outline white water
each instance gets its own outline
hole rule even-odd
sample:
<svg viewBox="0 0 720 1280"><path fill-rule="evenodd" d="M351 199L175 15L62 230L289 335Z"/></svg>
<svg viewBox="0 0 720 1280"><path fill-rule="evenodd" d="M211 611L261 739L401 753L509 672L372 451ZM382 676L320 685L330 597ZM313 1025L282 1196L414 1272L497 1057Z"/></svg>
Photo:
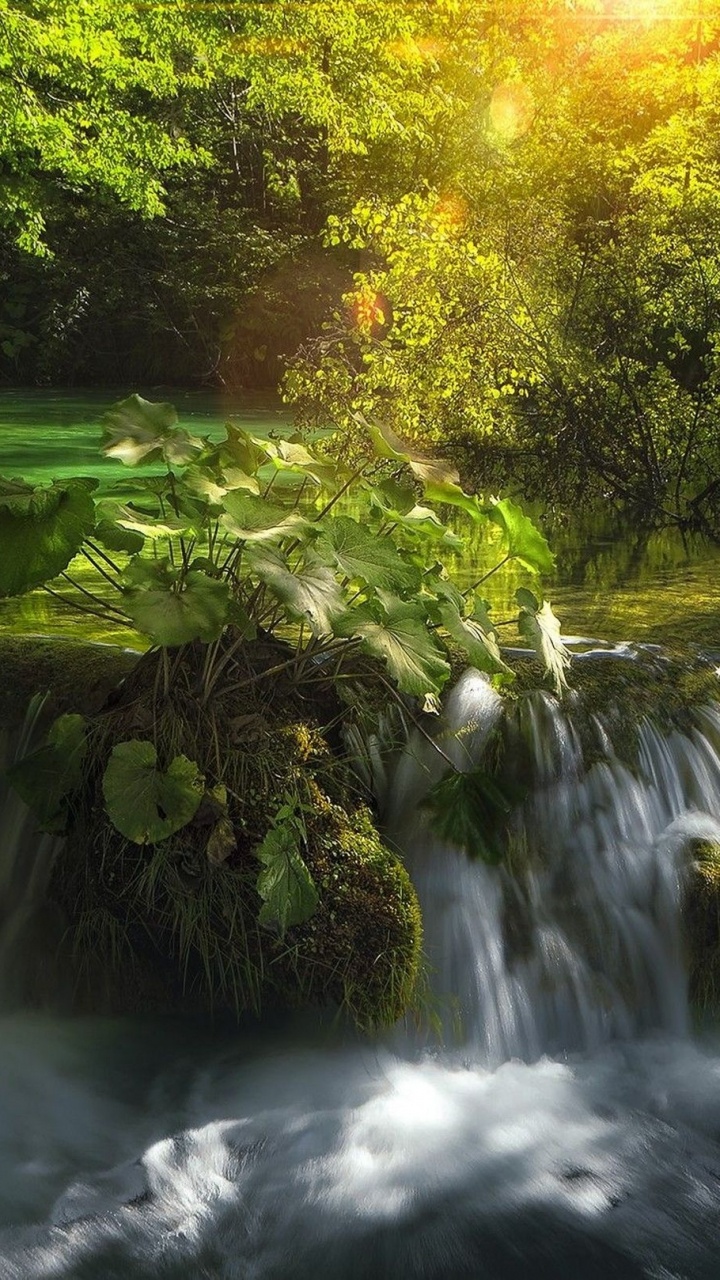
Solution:
<svg viewBox="0 0 720 1280"><path fill-rule="evenodd" d="M573 727L550 700L539 699L518 728L538 762L538 782L515 821L515 843L530 850L518 907L522 946L508 937L508 875L470 862L429 835L419 802L444 764L421 739L410 744L393 781L389 832L402 843L423 899L437 1008L445 1026L445 1047L395 1039L390 1049L321 1031L206 1034L187 1021L159 1025L8 1014L0 1025L0 1277L19 1280L178 1277L195 1280L357 1280L620 1276L715 1280L720 1274L720 1051L689 1038L679 919L684 848L690 835L720 831L720 714L701 712L691 733L664 738L646 727L637 778L611 754L586 773ZM500 707L481 677L467 676L450 700L441 744L462 768L477 760ZM20 912L18 858L29 856L18 824L3 829L3 885L16 885L11 920Z"/></svg>

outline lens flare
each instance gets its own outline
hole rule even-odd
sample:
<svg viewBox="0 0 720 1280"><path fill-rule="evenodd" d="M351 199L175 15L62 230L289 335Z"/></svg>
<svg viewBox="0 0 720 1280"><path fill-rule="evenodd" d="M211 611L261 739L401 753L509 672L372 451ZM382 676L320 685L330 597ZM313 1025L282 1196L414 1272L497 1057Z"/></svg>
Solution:
<svg viewBox="0 0 720 1280"><path fill-rule="evenodd" d="M535 105L533 97L528 87L519 81L505 81L497 85L493 91L489 107L489 119L493 132L505 141L512 141L527 132L533 121Z"/></svg>

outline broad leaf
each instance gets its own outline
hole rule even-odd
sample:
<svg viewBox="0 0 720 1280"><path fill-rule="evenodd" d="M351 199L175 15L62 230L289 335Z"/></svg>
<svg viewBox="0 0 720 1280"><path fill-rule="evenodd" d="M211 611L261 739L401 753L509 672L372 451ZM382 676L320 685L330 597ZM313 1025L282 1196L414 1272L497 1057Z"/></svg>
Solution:
<svg viewBox="0 0 720 1280"><path fill-rule="evenodd" d="M210 577L199 571L190 571L183 584L171 583L128 589L124 598L125 609L137 627L159 645L165 647L179 646L196 639L207 642L218 639L227 621L230 599L227 583Z"/></svg>
<svg viewBox="0 0 720 1280"><path fill-rule="evenodd" d="M95 523L95 509L91 491L92 484L81 480L55 483L48 487L34 489L19 482L4 481L0 482L0 597L17 595L52 579L63 571L78 552L86 536L90 535Z"/></svg>
<svg viewBox="0 0 720 1280"><path fill-rule="evenodd" d="M500 786L497 781L482 769L475 769L467 773L449 772L429 792L424 804L431 812L430 822L433 829L442 839L462 850L472 859L479 859L493 865L500 863L503 853L502 830L519 796Z"/></svg>
<svg viewBox="0 0 720 1280"><path fill-rule="evenodd" d="M509 555L532 572L545 573L551 571L554 565L554 557L546 540L530 519L525 515L520 507L507 498L493 504L488 510L489 518L502 529L506 536Z"/></svg>
<svg viewBox="0 0 720 1280"><path fill-rule="evenodd" d="M250 542L278 541L284 537L299 537L312 529L310 522L296 512L290 512L262 498L246 492L234 492L226 495L223 503L226 513L221 518L221 524L238 539Z"/></svg>
<svg viewBox="0 0 720 1280"><path fill-rule="evenodd" d="M76 714L67 714L58 718L50 728L45 745L10 767L7 771L8 780L35 815L43 829L58 832L64 829L67 817L65 801L69 794L79 788L83 780L83 765L87 751L85 718Z"/></svg>
<svg viewBox="0 0 720 1280"><path fill-rule="evenodd" d="M447 504L461 508L477 522L481 522L487 519L486 511L479 502L476 496L465 493L458 482L437 474L437 464L417 464L412 467L424 482L424 491L426 499L434 502Z"/></svg>
<svg viewBox="0 0 720 1280"><path fill-rule="evenodd" d="M518 626L521 636L529 641L543 663L545 674L549 675L558 694L567 687L566 670L571 666L571 655L562 641L560 622L554 614L549 603L544 600L541 605L530 591L521 587L516 593L516 599L520 607Z"/></svg>
<svg viewBox="0 0 720 1280"><path fill-rule="evenodd" d="M278 930L282 936L289 927L302 923L311 917L318 905L318 894L309 871L299 851L297 825L291 821L285 821L270 829L256 852L256 857L264 866L257 879L257 891L263 902L259 915L260 924Z"/></svg>
<svg viewBox="0 0 720 1280"><path fill-rule="evenodd" d="M94 540L98 542L108 550L130 554L135 554L142 550L144 543L144 535L139 532L129 530L109 519L104 519L97 524L92 535Z"/></svg>
<svg viewBox="0 0 720 1280"><path fill-rule="evenodd" d="M292 617L308 621L314 634L319 636L334 634L338 620L345 612L345 603L339 586L331 570L324 564L312 562L293 570L282 553L274 548L257 546L250 549L247 555L247 563L253 573L266 583L285 606Z"/></svg>
<svg viewBox="0 0 720 1280"><path fill-rule="evenodd" d="M465 652L472 665L483 671L494 673L500 671L508 672L510 669L501 657L496 634L492 628L486 629L476 618L463 616L454 604L448 601L441 606L439 612L442 623L448 633Z"/></svg>
<svg viewBox="0 0 720 1280"><path fill-rule="evenodd" d="M135 394L112 406L103 417L103 451L108 457L115 458L130 466L163 458L166 462L181 465L188 463L202 451L203 442L176 428L178 416L174 407L168 403L150 402Z"/></svg>
<svg viewBox="0 0 720 1280"><path fill-rule="evenodd" d="M325 522L322 534L316 545L317 552L326 561L334 565L343 575L352 580L360 579L372 587L382 587L399 593L418 592L420 585L421 575L418 568L404 559L389 538L377 535L349 517L340 516Z"/></svg>
<svg viewBox="0 0 720 1280"><path fill-rule="evenodd" d="M196 763L183 756L174 757L166 772L158 767L156 749L151 742L131 740L116 745L112 752L103 780L103 792L108 816L117 830L128 839L138 844L159 843L189 823L195 815L203 797L204 781Z"/></svg>
<svg viewBox="0 0 720 1280"><path fill-rule="evenodd" d="M151 518L144 514L137 512L130 506L119 508L115 518L117 523L121 528L153 541L163 540L181 535L190 531L192 526L188 519L179 519L174 517L158 519Z"/></svg>
<svg viewBox="0 0 720 1280"><path fill-rule="evenodd" d="M315 458L304 445L296 441L286 441L282 440L277 443L278 454L272 461L277 469L291 471L306 477L318 485L331 486L335 480L337 473L337 466L324 459Z"/></svg>
<svg viewBox="0 0 720 1280"><path fill-rule="evenodd" d="M222 506L224 498L229 491L240 489L259 495L259 483L255 477L247 474L239 468L230 467L220 470L200 463L188 467L183 474L183 480L190 492L206 500L215 506Z"/></svg>
<svg viewBox="0 0 720 1280"><path fill-rule="evenodd" d="M421 605L397 601L387 602L382 614L366 604L349 610L336 627L338 634L361 638L365 651L384 661L401 691L423 697L429 693L438 693L450 675L450 668L437 642L427 626L425 611Z"/></svg>
<svg viewBox="0 0 720 1280"><path fill-rule="evenodd" d="M402 483L390 478L371 488L370 493L371 501L385 511L405 516L416 504L416 489L411 485Z"/></svg>

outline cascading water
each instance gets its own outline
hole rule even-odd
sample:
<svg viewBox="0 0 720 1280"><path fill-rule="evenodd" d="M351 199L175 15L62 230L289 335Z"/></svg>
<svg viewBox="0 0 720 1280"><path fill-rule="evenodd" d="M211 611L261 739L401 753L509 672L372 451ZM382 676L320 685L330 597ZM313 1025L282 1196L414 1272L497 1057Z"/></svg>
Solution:
<svg viewBox="0 0 720 1280"><path fill-rule="evenodd" d="M386 819L388 833L404 850L423 903L434 1008L443 1026L443 1044L375 1046L326 1031L201 1032L187 1020L153 1028L138 1021L83 1020L16 1013L4 1017L0 1078L0 1279L179 1277L227 1280L347 1280L606 1276L709 1280L720 1274L720 1055L689 1038L680 912L688 840L720 837L720 709L696 711L690 728L663 735L649 723L642 727L636 769L619 761L600 721L595 722L594 764L588 768L573 718L541 694L528 700L507 731L507 748L533 760L534 784L512 819L513 874L472 861L432 836L421 801L448 763L421 735L410 741L395 770ZM438 735L443 752L462 770L476 765L504 709L482 676L467 672L450 697ZM41 852L37 876L28 873L28 846L17 814L0 825L5 923L31 911L47 854ZM2 964L17 964L12 931L2 924Z"/></svg>

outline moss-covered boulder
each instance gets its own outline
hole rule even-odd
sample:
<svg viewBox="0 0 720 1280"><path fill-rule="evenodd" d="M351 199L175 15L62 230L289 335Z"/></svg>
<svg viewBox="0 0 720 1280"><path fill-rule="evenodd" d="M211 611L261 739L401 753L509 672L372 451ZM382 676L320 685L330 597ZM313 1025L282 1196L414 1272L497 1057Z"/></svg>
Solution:
<svg viewBox="0 0 720 1280"><path fill-rule="evenodd" d="M0 635L0 728L13 730L22 724L32 697L46 695L45 712L51 717L68 711L90 713L98 710L105 702L109 695L132 670L140 657L138 653L108 645L42 637Z"/></svg>
<svg viewBox="0 0 720 1280"><path fill-rule="evenodd" d="M685 887L683 911L688 958L689 988L690 999L699 1011L717 1013L720 1009L720 842L697 840L692 842L689 852L690 860Z"/></svg>
<svg viewBox="0 0 720 1280"><path fill-rule="evenodd" d="M225 677L210 692L206 676L207 645L168 654L151 654L122 666L122 683L83 704L69 696L79 678L78 655L62 645L52 697L52 712L83 709L87 716L84 779L69 797L67 834L55 863L50 893L67 920L65 958L72 970L80 1008L114 1012L166 1009L259 1012L271 1005L340 1004L362 1028L393 1024L412 1003L420 962L421 924L418 903L405 869L380 838L331 726L343 712L330 684L311 667L308 680L291 680L280 672L289 651L279 642L265 638L243 648L243 666L228 660ZM180 756L196 762L203 795L191 820L166 838L139 843L123 834L109 819L104 776L114 748L121 742L152 744L161 771ZM301 856L318 898L314 913L296 925L261 924L257 852L277 814L289 807L297 816ZM53 674L43 643L43 678Z"/></svg>

